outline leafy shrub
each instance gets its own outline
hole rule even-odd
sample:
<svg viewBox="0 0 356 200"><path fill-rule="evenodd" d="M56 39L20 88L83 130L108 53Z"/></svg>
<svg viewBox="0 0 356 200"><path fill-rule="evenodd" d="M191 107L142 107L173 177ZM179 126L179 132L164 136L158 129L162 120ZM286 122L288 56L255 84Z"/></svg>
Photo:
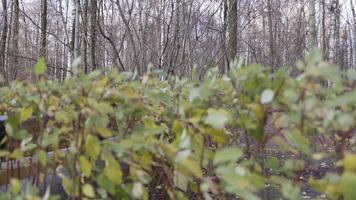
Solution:
<svg viewBox="0 0 356 200"><path fill-rule="evenodd" d="M51 186L43 181L48 174L61 177L63 187L67 195L80 198L111 199L154 199L160 195L164 199L218 198L239 197L243 199L261 199L270 198L267 193L272 187L277 195L289 199L299 199L305 189L310 187L332 199L356 199L356 156L354 152L356 107L355 71L350 70L345 76L337 68L321 61L321 55L315 52L296 65L296 76L290 76L287 70L281 69L274 73L270 73L259 65L233 68L228 76L220 78L214 70L208 72L203 81L173 78L162 82L153 74L146 74L141 81L132 80L132 74L109 71L105 77L99 70L87 75L79 72L62 83L45 78L45 64L41 60L33 71L40 77L36 83L14 81L10 86L0 88L0 112L9 115L6 125L8 143L15 144L0 152L1 158L18 160L24 165L30 165L26 156L33 156L37 161L35 178L47 188ZM10 180L11 190L3 195L0 199L33 198L40 194L34 185L25 190L21 189L21 183L15 178ZM299 178L311 170L316 163L325 165L324 159L332 161L326 175ZM47 189L43 198L54 198Z"/></svg>

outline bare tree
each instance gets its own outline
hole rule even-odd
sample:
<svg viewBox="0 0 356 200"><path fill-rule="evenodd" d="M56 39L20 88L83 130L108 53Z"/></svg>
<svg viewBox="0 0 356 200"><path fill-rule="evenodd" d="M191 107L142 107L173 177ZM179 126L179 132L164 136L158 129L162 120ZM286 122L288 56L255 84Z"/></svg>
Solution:
<svg viewBox="0 0 356 200"><path fill-rule="evenodd" d="M40 53L40 57L46 58L46 54L47 38L47 0L41 0L41 38Z"/></svg>
<svg viewBox="0 0 356 200"><path fill-rule="evenodd" d="M245 60L245 64L261 63L273 70L281 66L291 66L311 49L318 46L322 49L326 58L346 68L354 67L356 63L355 49L356 43L356 33L354 1L322 0L305 0L301 1L287 0L219 0L144 0L140 1L122 0L65 0L59 1L47 0L22 1L18 0L2 0L0 55L0 73L9 80L29 77L31 70L26 70L40 57L45 57L52 77L63 80L71 73L71 65L75 57L82 56L84 73L97 69L117 67L122 71L137 71L140 76L146 73L149 62L162 72L162 80L172 75L183 76L191 76L194 65L199 76L203 77L209 68L218 66L222 74L228 72L230 62L236 58ZM41 13L36 12L41 6Z"/></svg>
<svg viewBox="0 0 356 200"><path fill-rule="evenodd" d="M2 0L3 16L3 23L1 35L0 48L0 67L1 73L4 77L3 78L7 79L6 72L7 74L6 65L5 67L6 62L5 49L6 49L8 25L7 2L6 0Z"/></svg>
<svg viewBox="0 0 356 200"><path fill-rule="evenodd" d="M79 31L80 27L80 0L74 0L75 9L74 14L74 48L74 59L78 58L80 55L80 29Z"/></svg>
<svg viewBox="0 0 356 200"><path fill-rule="evenodd" d="M90 59L92 69L94 70L98 68L96 60L96 52L97 34L97 25L96 27L97 19L97 1L95 0L90 0Z"/></svg>
<svg viewBox="0 0 356 200"><path fill-rule="evenodd" d="M315 10L315 0L309 0L309 49L315 48L317 43L316 39L317 39L316 27Z"/></svg>
<svg viewBox="0 0 356 200"><path fill-rule="evenodd" d="M273 21L272 17L273 15L272 4L272 0L267 0L268 18L268 24L269 42L270 60L270 67L273 69L275 66L275 53L274 40L273 25Z"/></svg>
<svg viewBox="0 0 356 200"><path fill-rule="evenodd" d="M228 48L228 67L232 60L236 58L237 54L237 10L237 0L228 0Z"/></svg>
<svg viewBox="0 0 356 200"><path fill-rule="evenodd" d="M19 43L20 19L19 15L20 13L19 0L13 0L13 11L12 16L13 20L12 29L12 42L11 51L12 57L11 68L10 72L11 72L10 80L13 80L17 78L18 69L17 69L19 65L19 57L18 59L19 53Z"/></svg>
<svg viewBox="0 0 356 200"><path fill-rule="evenodd" d="M88 60L87 55L88 41L87 43L88 35L88 4L89 6L88 0L83 0L82 21L83 22L82 29L82 53L83 61L84 73L88 73Z"/></svg>
<svg viewBox="0 0 356 200"><path fill-rule="evenodd" d="M339 64L339 60L338 55L339 57L340 39L340 7L339 0L333 0L331 1L330 10L331 15L330 34L330 38L331 36L330 43L330 57L333 62L337 64Z"/></svg>

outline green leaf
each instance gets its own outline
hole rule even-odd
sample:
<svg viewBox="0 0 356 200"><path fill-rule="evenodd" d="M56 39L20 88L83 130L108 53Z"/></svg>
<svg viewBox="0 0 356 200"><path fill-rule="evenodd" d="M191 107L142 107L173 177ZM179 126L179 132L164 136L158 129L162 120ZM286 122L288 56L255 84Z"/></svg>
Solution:
<svg viewBox="0 0 356 200"><path fill-rule="evenodd" d="M21 151L25 151L24 152L32 150L36 148L38 146L35 144L30 142L28 143L23 143L22 141L21 146ZM24 141L26 140L21 140Z"/></svg>
<svg viewBox="0 0 356 200"><path fill-rule="evenodd" d="M112 131L107 129L108 128L98 128L98 131L101 136L105 138L108 138L112 136L113 135Z"/></svg>
<svg viewBox="0 0 356 200"><path fill-rule="evenodd" d="M47 69L46 62L45 64L45 59L43 58L41 58L36 64L34 68L34 73L37 75L41 75L45 73Z"/></svg>
<svg viewBox="0 0 356 200"><path fill-rule="evenodd" d="M26 108L22 108L20 111L20 122L24 122L28 120L32 115L33 111L33 108L31 107L24 107Z"/></svg>
<svg viewBox="0 0 356 200"><path fill-rule="evenodd" d="M291 200L299 200L300 198L300 189L297 187L293 185L288 181L285 181L282 185L282 192L283 196Z"/></svg>
<svg viewBox="0 0 356 200"><path fill-rule="evenodd" d="M202 171L199 165L196 161L189 158L187 158L182 160L177 163L177 167L178 171L187 176L194 176L198 178L201 178L202 176Z"/></svg>
<svg viewBox="0 0 356 200"><path fill-rule="evenodd" d="M356 173L356 154L346 154L343 160L343 164L344 168L346 171L350 171Z"/></svg>
<svg viewBox="0 0 356 200"><path fill-rule="evenodd" d="M238 148L226 148L221 150L216 153L213 161L214 165L217 165L222 164L228 162L234 162L241 158L242 154L243 155L242 151Z"/></svg>
<svg viewBox="0 0 356 200"><path fill-rule="evenodd" d="M46 166L47 162L47 155L45 151L41 150L40 149L37 153L38 159L42 166Z"/></svg>
<svg viewBox="0 0 356 200"><path fill-rule="evenodd" d="M267 104L271 102L272 102L272 101L274 98L275 93L274 91L270 89L267 89L262 92L260 103L261 102L263 104Z"/></svg>
<svg viewBox="0 0 356 200"><path fill-rule="evenodd" d="M310 147L309 141L297 130L293 130L295 131L290 131L285 134L286 137L288 141L297 147L305 154L310 154L310 150L309 145Z"/></svg>
<svg viewBox="0 0 356 200"><path fill-rule="evenodd" d="M338 106L346 104L355 104L356 102L356 91L353 91L340 95L339 94L336 98L329 101L328 102L329 105L334 106Z"/></svg>
<svg viewBox="0 0 356 200"><path fill-rule="evenodd" d="M269 168L274 170L278 168L279 166L279 162L277 158L276 157L272 157L268 159L265 165L265 168Z"/></svg>
<svg viewBox="0 0 356 200"><path fill-rule="evenodd" d="M356 182L356 174L354 173L349 172L345 172L342 176L340 182L340 189L343 195L344 199L345 200L352 200L356 199L356 188L355 190Z"/></svg>
<svg viewBox="0 0 356 200"><path fill-rule="evenodd" d="M175 135L177 135L181 134L184 128L183 125L180 121L176 120L173 122L172 130L174 134L175 132Z"/></svg>
<svg viewBox="0 0 356 200"><path fill-rule="evenodd" d="M354 116L352 114L344 113L339 116L338 116L337 120L340 125L341 129L342 130L346 132L351 129L355 126Z"/></svg>
<svg viewBox="0 0 356 200"><path fill-rule="evenodd" d="M135 198L140 199L141 199L142 196L144 192L142 183L139 182L135 182L133 185L132 193Z"/></svg>
<svg viewBox="0 0 356 200"><path fill-rule="evenodd" d="M91 162L88 161L84 156L80 156L79 159L79 163L81 172L83 172L83 173L86 177L90 177L92 168L92 166Z"/></svg>
<svg viewBox="0 0 356 200"><path fill-rule="evenodd" d="M68 195L71 195L74 189L73 187L72 189L73 183L72 185L72 180L68 178L64 177L62 179L62 186L65 191Z"/></svg>
<svg viewBox="0 0 356 200"><path fill-rule="evenodd" d="M96 181L100 187L106 190L111 193L115 193L116 192L115 189L115 185L105 176L105 172L102 174L98 174L100 175L96 176Z"/></svg>
<svg viewBox="0 0 356 200"><path fill-rule="evenodd" d="M86 127L89 128L95 128L102 127L100 128L106 127L109 122L109 119L107 115L101 115L96 113L94 114L89 116L86 121L85 124Z"/></svg>
<svg viewBox="0 0 356 200"><path fill-rule="evenodd" d="M59 111L55 113L55 119L59 122L63 122L61 123L67 124L71 123L72 119L72 116L68 113L63 110L61 111Z"/></svg>
<svg viewBox="0 0 356 200"><path fill-rule="evenodd" d="M86 152L86 154L94 160L96 160L100 152L100 141L95 137L91 135L89 135L86 140L85 148Z"/></svg>
<svg viewBox="0 0 356 200"><path fill-rule="evenodd" d="M214 128L219 130L224 128L226 123L227 123L230 118L230 113L223 109L215 109L209 108L207 112L208 112L208 115L205 119L204 123L211 126Z"/></svg>
<svg viewBox="0 0 356 200"><path fill-rule="evenodd" d="M21 182L17 179L11 179L10 182L11 188L11 192L12 192L16 194L20 192L21 190Z"/></svg>
<svg viewBox="0 0 356 200"><path fill-rule="evenodd" d="M5 125L6 133L10 136L14 136L17 131L19 123L20 123L20 119L19 115L13 115L9 117L6 121Z"/></svg>
<svg viewBox="0 0 356 200"><path fill-rule="evenodd" d="M118 162L111 154L107 153L102 156L103 160L105 160L106 166L104 170L105 175L109 180L118 185L121 184L122 180L122 172L120 166Z"/></svg>
<svg viewBox="0 0 356 200"><path fill-rule="evenodd" d="M95 196L95 192L93 187L91 186L93 185L88 184L84 184L82 188L82 190L85 196L92 198L96 197Z"/></svg>
<svg viewBox="0 0 356 200"><path fill-rule="evenodd" d="M89 99L88 101L89 105L97 111L103 114L105 114L113 112L113 109L109 103L105 102L99 102L93 99Z"/></svg>
<svg viewBox="0 0 356 200"><path fill-rule="evenodd" d="M186 191L187 190L190 177L188 177L181 173L177 171L174 171L174 176L173 178L175 186L182 190Z"/></svg>

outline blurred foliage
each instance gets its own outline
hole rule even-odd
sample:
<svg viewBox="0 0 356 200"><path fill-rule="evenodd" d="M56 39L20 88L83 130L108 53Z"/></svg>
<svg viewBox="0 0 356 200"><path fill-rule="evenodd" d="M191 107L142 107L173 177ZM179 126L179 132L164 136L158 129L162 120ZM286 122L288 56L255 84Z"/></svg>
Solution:
<svg viewBox="0 0 356 200"><path fill-rule="evenodd" d="M47 165L47 172L61 176L63 189L69 196L91 199L148 199L151 185L162 187L170 199L188 199L194 196L205 199L225 199L230 195L246 199L263 199L263 193L268 185L273 185L285 199L300 199L302 182L295 175L307 167L306 163L318 157L313 149L315 135L336 136L335 149L342 149L326 155L335 159L340 171L328 174L320 179L309 178L308 184L331 199L356 199L356 153L343 154L346 146L343 141L350 138L355 129L356 111L355 71L350 70L345 77L337 68L323 61L320 53L314 52L298 63L292 76L283 68L273 73L258 65L233 67L228 76L220 77L215 69L208 71L203 81L172 77L165 81L159 80L159 73L148 73L139 80L133 80L135 75L128 72L120 73L115 69L108 72L95 71L88 75L78 72L63 82L47 79L45 75L46 66L43 60L39 61L33 70L39 79L35 83L15 81L9 86L0 88L0 113L9 115L6 125L9 140L19 141L19 145L9 150L0 150L0 156L9 159L17 159L26 164L25 156L33 155L43 167ZM41 199L35 186L28 185L24 191L18 179L11 179L11 190L1 195L0 199ZM293 155L283 159L266 155L268 145L282 154ZM37 124L38 128L35 133L23 127L25 123ZM50 184L42 199L56 199L50 193ZM47 151L53 151L53 156L47 157ZM69 150L64 153L65 146Z"/></svg>

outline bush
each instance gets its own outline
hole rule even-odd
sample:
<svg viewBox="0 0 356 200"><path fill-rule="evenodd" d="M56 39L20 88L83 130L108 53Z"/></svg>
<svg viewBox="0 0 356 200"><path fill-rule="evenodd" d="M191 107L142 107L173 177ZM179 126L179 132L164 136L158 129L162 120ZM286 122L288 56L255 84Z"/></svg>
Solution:
<svg viewBox="0 0 356 200"><path fill-rule="evenodd" d="M288 199L299 199L312 188L331 199L356 199L356 167L355 140L354 136L356 111L355 71L350 70L345 75L335 67L321 61L321 55L315 52L296 65L296 77L290 76L287 70L281 69L272 74L259 65L233 68L228 76L220 78L214 70L209 70L203 81L173 78L161 82L156 74L147 74L139 81L132 79L133 74L126 72L122 73L112 70L105 76L99 70L87 75L79 73L66 79L63 83L45 78L45 64L41 60L34 69L40 80L34 83L14 81L9 87L0 88L0 112L9 115L6 125L8 148L0 151L1 158L18 160L24 165L31 165L25 157L32 156L37 162L33 175L36 184L22 190L20 181L14 177L10 182L11 190L1 195L0 199L31 198L41 195L45 198L55 198L48 189L41 193L35 188L52 187L44 181L48 174L61 177L63 187L68 196L92 199L193 199L208 199L238 197L245 199L268 199L271 194ZM49 157L46 152L52 152Z"/></svg>

